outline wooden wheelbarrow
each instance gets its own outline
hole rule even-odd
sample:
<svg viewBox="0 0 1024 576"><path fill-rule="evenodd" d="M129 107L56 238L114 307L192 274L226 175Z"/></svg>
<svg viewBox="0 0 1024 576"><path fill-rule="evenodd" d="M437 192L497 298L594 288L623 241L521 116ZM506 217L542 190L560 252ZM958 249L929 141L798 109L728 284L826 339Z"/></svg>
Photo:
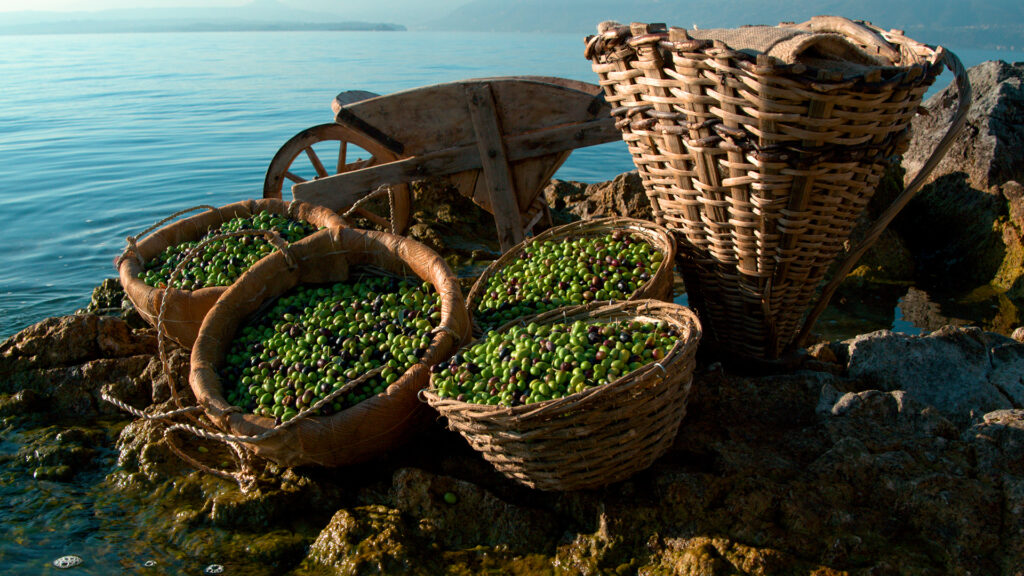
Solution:
<svg viewBox="0 0 1024 576"><path fill-rule="evenodd" d="M417 88L383 96L365 92L342 92L332 104L336 122L310 127L290 139L273 158L265 178L264 197L281 198L284 181L291 180L292 197L343 212L384 184L391 188L388 215L377 214L359 205L355 211L375 224L402 234L408 225L410 214L409 182L430 177L445 177L463 194L494 216L502 252L520 242L547 210L541 192L573 149L619 140L621 136L597 85L559 78L522 76L466 80ZM329 153L332 171L320 158Z"/></svg>

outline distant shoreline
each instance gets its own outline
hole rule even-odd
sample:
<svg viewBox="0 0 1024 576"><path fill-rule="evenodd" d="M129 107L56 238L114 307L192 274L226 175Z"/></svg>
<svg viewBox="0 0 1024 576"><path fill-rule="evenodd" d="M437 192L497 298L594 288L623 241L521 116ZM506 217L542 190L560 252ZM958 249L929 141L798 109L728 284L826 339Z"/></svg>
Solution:
<svg viewBox="0 0 1024 576"><path fill-rule="evenodd" d="M238 24L215 22L159 23L151 21L117 22L68 21L57 23L41 23L37 25L23 25L15 27L0 27L0 36L41 35L108 34L120 33L243 32L291 32L314 31L344 31L403 32L408 30L404 25L382 23L289 23L257 22Z"/></svg>

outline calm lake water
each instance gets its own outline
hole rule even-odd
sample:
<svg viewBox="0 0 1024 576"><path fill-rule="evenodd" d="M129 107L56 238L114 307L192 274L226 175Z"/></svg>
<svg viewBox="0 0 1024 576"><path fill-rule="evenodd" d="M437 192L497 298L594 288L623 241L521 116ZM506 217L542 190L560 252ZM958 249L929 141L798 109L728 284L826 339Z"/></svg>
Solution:
<svg viewBox="0 0 1024 576"><path fill-rule="evenodd" d="M115 276L112 260L122 250L125 237L180 209L200 204L220 205L260 195L264 173L274 153L288 138L306 127L331 121L330 101L344 89L362 89L384 94L430 84L484 76L547 75L596 82L579 36L474 33L242 32L27 36L0 36L0 209L4 250L0 251L0 339L48 316L68 313L87 304L92 288L105 278ZM634 168L622 142L575 151L556 177L589 182L605 181ZM1021 54L957 50L967 66L992 58L1020 60Z"/></svg>

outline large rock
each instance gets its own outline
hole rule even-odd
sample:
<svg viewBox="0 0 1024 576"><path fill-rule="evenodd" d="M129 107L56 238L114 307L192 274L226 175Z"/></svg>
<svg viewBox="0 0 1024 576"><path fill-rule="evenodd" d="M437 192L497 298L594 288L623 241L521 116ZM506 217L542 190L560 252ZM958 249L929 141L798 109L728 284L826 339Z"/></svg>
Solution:
<svg viewBox="0 0 1024 576"><path fill-rule="evenodd" d="M652 210L641 180L637 172L631 171L617 176L610 182L591 184L553 180L544 191L545 200L556 214L562 213L562 220L587 219L616 216L652 220Z"/></svg>
<svg viewBox="0 0 1024 576"><path fill-rule="evenodd" d="M974 91L974 101L969 110L966 126L929 178L929 183L904 211L895 224L914 256L920 273L935 285L968 288L990 284L1018 299L1024 298L1024 201L1020 182L1024 182L1024 83L1024 63L1009 64L999 61L990 61L971 68L968 75ZM954 113L956 103L955 92L951 86L932 97L925 105L931 113L914 119L913 138L904 160L908 179L916 173L944 133Z"/></svg>
<svg viewBox="0 0 1024 576"><path fill-rule="evenodd" d="M934 181L948 174L963 173L971 185L980 190L989 190L1011 180L1024 181L1024 165L1020 161L1024 154L1024 62L988 61L968 69L968 76L973 92L973 100L967 116L967 125L928 179ZM949 85L924 103L930 114L916 116L912 125L913 138L910 148L904 155L903 164L909 176L916 174L945 132L955 111L958 100L954 85Z"/></svg>
<svg viewBox="0 0 1024 576"><path fill-rule="evenodd" d="M143 405L158 399L160 387L152 385L161 373L161 365L156 356L156 339L152 330L135 330L119 318L86 314L77 314L58 318L51 318L29 327L0 344L0 394L10 394L15 398L28 392L40 400L31 404L37 411L62 416L91 417L116 414L118 409L102 400L102 393L106 391L136 406Z"/></svg>
<svg viewBox="0 0 1024 576"><path fill-rule="evenodd" d="M991 411L1024 406L1024 347L1009 338L971 328L956 328L946 327L924 337L917 337L885 331L859 336L848 343L849 357L848 374L882 390L902 391L916 403L933 406L948 418L962 424Z"/></svg>

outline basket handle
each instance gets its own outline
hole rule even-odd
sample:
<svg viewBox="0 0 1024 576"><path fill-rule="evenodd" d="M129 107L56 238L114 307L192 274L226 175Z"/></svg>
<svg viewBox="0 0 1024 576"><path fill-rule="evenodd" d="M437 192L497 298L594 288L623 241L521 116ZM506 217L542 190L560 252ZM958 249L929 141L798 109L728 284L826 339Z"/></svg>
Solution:
<svg viewBox="0 0 1024 576"><path fill-rule="evenodd" d="M850 252L835 273L832 279L824 288L816 304L808 315L800 332L792 345L794 349L803 347L816 320L825 309L834 293L855 264L874 243L888 225L924 184L926 179L946 153L965 124L972 99L972 91L965 68L958 58L954 54L939 47L941 62L955 74L954 82L957 90L958 102L952 121L944 136L910 183L869 228L860 244Z"/></svg>

